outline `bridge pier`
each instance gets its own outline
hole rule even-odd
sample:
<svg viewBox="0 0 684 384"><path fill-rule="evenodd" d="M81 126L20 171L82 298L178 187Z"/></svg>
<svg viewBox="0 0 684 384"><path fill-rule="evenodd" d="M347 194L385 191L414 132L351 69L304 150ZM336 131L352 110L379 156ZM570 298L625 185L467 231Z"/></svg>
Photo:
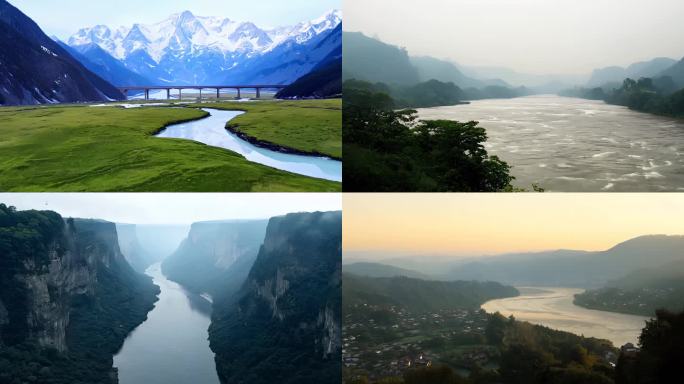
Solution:
<svg viewBox="0 0 684 384"><path fill-rule="evenodd" d="M141 86L135 86L119 87L117 88L128 100L129 92L133 91L138 92L142 91L143 93L144 100L151 100L151 96L150 93L156 89L166 91L166 99L171 101L173 89L178 89L178 99L182 100L183 96L182 93L183 89L199 90L199 101L204 99L203 89L216 90L216 98L218 101L221 97L221 89L236 89L236 99L242 99L242 90L246 88L248 92L251 88L255 90L255 98L259 100L262 96L262 90L275 89L281 89L287 87L284 85L268 85L262 84L258 85L200 85L196 86L180 85ZM163 99L163 95L159 97Z"/></svg>

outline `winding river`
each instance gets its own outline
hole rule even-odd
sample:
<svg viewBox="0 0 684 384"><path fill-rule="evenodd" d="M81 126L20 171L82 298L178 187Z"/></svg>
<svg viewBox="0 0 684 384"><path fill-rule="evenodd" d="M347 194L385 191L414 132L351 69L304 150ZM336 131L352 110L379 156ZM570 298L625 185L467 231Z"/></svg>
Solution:
<svg viewBox="0 0 684 384"><path fill-rule="evenodd" d="M638 337L648 318L640 316L629 315L583 308L573 304L574 294L585 291L581 289L550 287L552 288L540 288L518 287L521 295L517 297L493 300L482 305L483 309L490 313L499 312L505 316L513 315L516 319L546 326L551 328L589 337L607 339L611 341L618 347L630 342L636 345Z"/></svg>
<svg viewBox="0 0 684 384"><path fill-rule="evenodd" d="M209 348L208 329L210 322L211 305L209 301L185 290L179 285L166 279L161 273L160 264L154 264L146 272L162 290L154 309L148 315L148 319L138 327L127 337L122 348L114 358L114 365L118 370L119 384L185 384L190 383L219 384L213 353Z"/></svg>
<svg viewBox="0 0 684 384"><path fill-rule="evenodd" d="M489 138L486 147L489 153L498 156L513 166L512 173L516 178L514 185L530 189L533 182L550 191L584 192L589 191L684 191L684 121L632 111L627 108L596 101L556 96L541 95L509 99L482 100L463 105L418 109L421 119L446 119L463 121L478 120L486 130Z"/></svg>
<svg viewBox="0 0 684 384"><path fill-rule="evenodd" d="M308 156L282 153L258 147L240 138L226 129L226 123L245 112L233 111L225 111L207 108L202 110L212 114L203 119L185 123L171 125L157 135L157 137L168 138L176 138L192 140L216 147L227 149L243 155L247 160L274 168L316 178L338 181L342 181L342 162L325 157Z"/></svg>

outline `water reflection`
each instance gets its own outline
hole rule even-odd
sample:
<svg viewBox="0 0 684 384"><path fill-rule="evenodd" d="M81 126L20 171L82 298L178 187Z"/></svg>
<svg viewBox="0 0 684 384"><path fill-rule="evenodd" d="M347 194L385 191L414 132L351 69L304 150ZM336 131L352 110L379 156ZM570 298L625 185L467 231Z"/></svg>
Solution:
<svg viewBox="0 0 684 384"><path fill-rule="evenodd" d="M154 309L148 315L148 319L131 333L125 341L121 350L114 358L114 366L119 369L119 384L179 384L194 383L219 384L214 361L214 353L209 349L208 330L210 322L211 304L199 295L188 292L179 285L166 279L161 272L159 264L154 264L146 272L162 290Z"/></svg>
<svg viewBox="0 0 684 384"><path fill-rule="evenodd" d="M516 319L546 326L551 328L570 332L575 334L611 340L618 347L628 342L636 344L641 330L645 325L646 317L586 309L573 304L574 295L585 291L581 289L565 288L534 288L520 287L521 296L516 297L489 301L482 305L483 309L490 313L499 312L505 316L513 315Z"/></svg>
<svg viewBox="0 0 684 384"><path fill-rule="evenodd" d="M202 109L212 114L205 119L169 126L156 137L188 139L204 143L208 145L227 149L241 154L250 161L269 166L278 169L312 177L336 181L342 181L342 162L323 157L306 156L287 154L257 147L252 144L241 139L225 129L226 123L242 113L237 111L224 111L212 109Z"/></svg>

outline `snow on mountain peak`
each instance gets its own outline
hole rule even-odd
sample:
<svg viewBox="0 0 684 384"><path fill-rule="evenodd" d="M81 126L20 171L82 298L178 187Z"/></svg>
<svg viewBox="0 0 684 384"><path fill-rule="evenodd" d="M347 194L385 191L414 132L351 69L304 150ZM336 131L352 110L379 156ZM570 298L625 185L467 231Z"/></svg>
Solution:
<svg viewBox="0 0 684 384"><path fill-rule="evenodd" d="M332 10L316 19L293 26L265 30L250 22L238 22L225 18L196 16L189 10L171 16L155 24L135 24L130 28L122 27L116 28L114 34L109 27L102 25L81 29L69 39L68 44L74 46L92 43L96 44L116 58L124 60L137 50L144 50L157 64L166 55L186 55L215 49L224 55L238 54L257 55L269 52L284 42L291 41L301 44L326 31L335 28L342 21L342 13L338 10Z"/></svg>

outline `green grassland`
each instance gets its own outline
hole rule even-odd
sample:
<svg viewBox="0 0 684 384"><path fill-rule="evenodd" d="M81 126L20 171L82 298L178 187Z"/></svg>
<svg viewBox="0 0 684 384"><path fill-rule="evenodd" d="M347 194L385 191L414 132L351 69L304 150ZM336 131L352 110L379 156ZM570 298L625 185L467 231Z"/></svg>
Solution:
<svg viewBox="0 0 684 384"><path fill-rule="evenodd" d="M340 191L342 184L294 174L249 162L237 153L191 141L178 139L161 139L152 136L168 124L203 118L207 113L195 108L177 108L151 107L126 109L114 107L62 106L0 108L0 191L153 191L164 192L187 191L219 192L244 191ZM302 125L313 127L317 125L326 126L328 121L309 114L300 115L295 112L305 108L287 108L284 103L277 108L282 115L285 109L292 109L292 118L298 118ZM250 110L255 122L261 114L265 122L271 119L270 110L266 106ZM327 105L328 101L322 101L320 105ZM222 103L211 107L224 107ZM337 140L341 146L341 134Z"/></svg>
<svg viewBox="0 0 684 384"><path fill-rule="evenodd" d="M342 118L341 111L342 103L341 99L331 99L329 100L273 101L213 103L204 103L196 106L228 110L238 110L248 112L230 121L229 125L235 130L263 142L275 144L307 153L320 154L338 159L342 159L342 147L341 134Z"/></svg>

